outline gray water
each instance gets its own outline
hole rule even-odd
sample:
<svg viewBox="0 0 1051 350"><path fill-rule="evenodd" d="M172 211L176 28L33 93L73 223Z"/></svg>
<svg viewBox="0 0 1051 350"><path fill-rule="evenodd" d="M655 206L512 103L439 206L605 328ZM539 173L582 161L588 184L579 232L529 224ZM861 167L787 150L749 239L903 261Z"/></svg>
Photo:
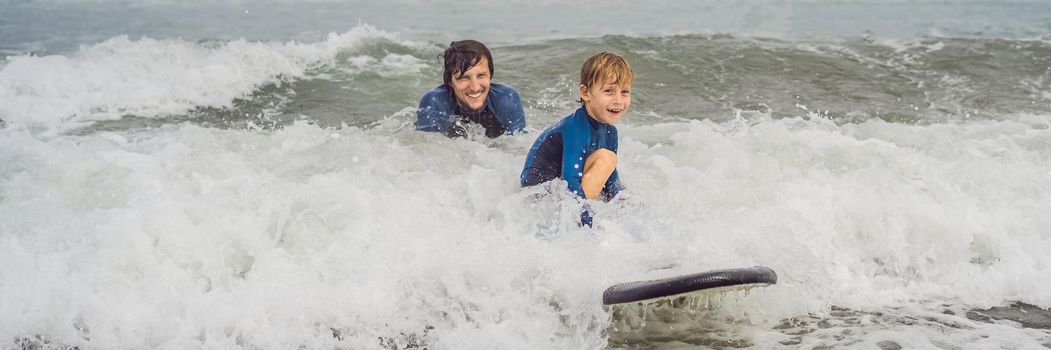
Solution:
<svg viewBox="0 0 1051 350"><path fill-rule="evenodd" d="M1013 115L1046 113L1051 107L1051 45L1043 42L978 39L930 38L899 46L860 39L831 43L800 43L766 39L739 38L728 35L685 35L665 37L606 36L592 39L564 39L528 45L497 47L494 59L499 62L496 81L511 83L525 96L528 110L541 126L562 117L571 105L576 65L591 52L610 50L624 53L638 73L633 110L648 117L642 123L694 119L722 121L759 114L774 117L824 117L841 124L877 119L898 123L931 123L1010 119ZM332 64L307 72L305 79L266 85L225 109L197 109L181 117L211 125L243 126L248 121L266 125L286 125L305 116L320 125L369 127L398 110L414 105L421 94L441 79L436 49L420 50L380 40L358 50L342 53ZM350 57L382 57L393 54L411 56L430 65L418 72L392 78L379 71L353 69ZM127 119L97 126L109 129L143 122Z"/></svg>

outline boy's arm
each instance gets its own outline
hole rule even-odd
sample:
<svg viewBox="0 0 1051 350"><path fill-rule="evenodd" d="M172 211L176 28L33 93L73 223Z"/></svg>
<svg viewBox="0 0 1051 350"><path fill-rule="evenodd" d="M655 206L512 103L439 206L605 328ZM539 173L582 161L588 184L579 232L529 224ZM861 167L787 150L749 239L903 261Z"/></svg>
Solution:
<svg viewBox="0 0 1051 350"><path fill-rule="evenodd" d="M415 125L417 130L433 132L444 132L449 126L450 122L449 118L452 113L453 109L446 90L445 86L440 86L424 94L420 101L419 107L417 111L417 118Z"/></svg>
<svg viewBox="0 0 1051 350"><path fill-rule="evenodd" d="M567 123L568 125L563 129L562 172L563 179L567 182L569 191L570 191L582 198L586 198L581 182L583 174L585 162L585 150L588 140L588 133L584 127L575 123Z"/></svg>
<svg viewBox="0 0 1051 350"><path fill-rule="evenodd" d="M615 168L607 180L602 191L602 195L604 200L608 201L614 198L624 187L620 181L619 176L619 171ZM608 140L609 144L607 146L615 153L619 150L619 137L617 128L612 128L612 138Z"/></svg>

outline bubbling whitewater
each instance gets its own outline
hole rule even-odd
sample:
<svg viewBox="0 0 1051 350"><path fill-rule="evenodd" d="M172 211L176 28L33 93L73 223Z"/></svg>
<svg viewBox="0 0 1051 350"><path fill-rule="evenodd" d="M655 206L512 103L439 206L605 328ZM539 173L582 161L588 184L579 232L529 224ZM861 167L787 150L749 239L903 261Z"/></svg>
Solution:
<svg viewBox="0 0 1051 350"><path fill-rule="evenodd" d="M373 129L327 129L303 123L272 131L206 129L187 124L122 135L107 133L40 140L19 132L4 133L3 248L4 311L2 328L6 340L37 333L62 344L96 347L290 346L329 347L414 335L437 347L600 347L609 317L599 304L603 287L670 264L680 271L760 262L783 272L779 286L751 294L746 302L724 304L724 312L761 324L824 310L828 303L858 309L912 306L916 301L986 306L1013 299L1046 306L1046 293L1032 293L1047 284L1045 263L1040 228L1050 224L1037 213L1051 204L1039 190L1048 187L1049 121L990 122L973 125L901 126L878 121L841 128L825 122L787 119L724 123L692 122L625 127L623 170L632 173L631 200L646 210L599 206L600 223L595 230L568 229L552 241L534 237L550 220L529 197L515 182L529 135L501 139L491 145L407 131L408 118ZM1007 326L984 326L1003 337L1017 337L1022 330ZM860 341L882 340L880 332L858 335ZM664 230L644 231L658 222Z"/></svg>
<svg viewBox="0 0 1051 350"><path fill-rule="evenodd" d="M395 29L353 24L309 40L310 25L278 10L297 6L276 4L271 20L279 24L241 40L217 14L193 16L197 29L171 24L142 32L111 24L77 38L60 24L1 40L0 121L0 348L308 348L423 349L782 348L1037 348L1051 345L1046 287L1051 284L1051 194L1051 43L1031 36L1047 28L1036 10L1014 22L938 24L948 35L928 35L918 19L889 34L812 39L815 24L791 26L795 7L734 8L733 16L784 14L752 31L714 20L715 29L695 28L678 16L653 32L606 32L584 21L576 32L540 32L555 22L512 20L494 34L495 82L513 85L522 95L531 132L510 137L453 139L412 130L418 96L438 84L444 32L395 9L319 3L338 14L375 12ZM624 53L636 71L635 100L621 126L619 170L627 189L619 201L594 204L595 228L577 228L578 202L558 183L522 190L517 183L527 149L541 129L575 109L575 75L584 57L604 49ZM778 285L633 313L602 308L601 291L615 283L755 264L777 270ZM847 4L819 2L838 15L909 10L859 2ZM206 9L158 2L124 10L151 16L175 8L192 13ZM10 13L62 16L61 7L37 3L16 5ZM689 11L667 8L634 8L638 17ZM913 10L938 12L938 4L918 3ZM404 0L401 4L424 9L435 4ZM995 33L967 36L972 25ZM517 5L491 5L494 11L513 11ZM800 22L825 19L810 11ZM764 34L785 29L785 37ZM977 2L975 8L1002 6Z"/></svg>

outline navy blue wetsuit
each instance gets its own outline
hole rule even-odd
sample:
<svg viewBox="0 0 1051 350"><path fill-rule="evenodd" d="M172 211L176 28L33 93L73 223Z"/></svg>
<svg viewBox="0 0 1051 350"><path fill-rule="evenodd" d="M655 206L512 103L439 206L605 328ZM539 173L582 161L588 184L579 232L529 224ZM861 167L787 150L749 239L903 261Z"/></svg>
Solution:
<svg viewBox="0 0 1051 350"><path fill-rule="evenodd" d="M529 152L520 178L522 187L532 186L558 178L564 179L568 184L568 189L582 198L586 197L581 184L585 161L592 153L601 148L607 149L615 153L618 151L618 134L615 126L599 122L588 115L585 108L582 107L547 129L537 138ZM615 168L602 189L602 199L609 201L623 188L619 180L618 172Z"/></svg>
<svg viewBox="0 0 1051 350"><path fill-rule="evenodd" d="M499 84L490 84L484 108L478 112L471 112L459 106L450 88L444 85L435 88L424 94L420 101L415 126L417 130L443 133L450 136L462 136L464 131L461 126L457 126L458 122L474 122L486 128L486 135L491 138L506 134L521 132L526 127L524 111L518 93L510 86Z"/></svg>

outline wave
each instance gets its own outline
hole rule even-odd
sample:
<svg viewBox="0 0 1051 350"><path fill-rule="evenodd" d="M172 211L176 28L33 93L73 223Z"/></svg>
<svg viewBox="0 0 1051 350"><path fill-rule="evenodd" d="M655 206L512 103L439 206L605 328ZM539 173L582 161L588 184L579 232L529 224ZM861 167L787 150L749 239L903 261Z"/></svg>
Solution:
<svg viewBox="0 0 1051 350"><path fill-rule="evenodd" d="M819 116L844 124L877 119L902 123L933 123L1012 118L1015 114L1041 114L1051 109L1051 74L1045 68L1051 56L1051 44L1041 40L930 38L907 40L846 39L831 41L790 41L736 37L728 35L683 35L650 37L612 36L550 40L521 45L493 46L497 69L493 81L515 86L524 97L529 117L539 126L559 118L573 108L573 73L587 53L611 50L625 54L637 69L635 112L647 118L628 118L646 123L696 118L726 121L741 115L768 115L778 118ZM38 134L54 135L101 122L107 130L188 120L206 126L239 127L250 125L279 126L305 119L327 126L351 125L364 128L415 106L420 94L440 83L440 64L436 58L442 44L401 40L399 35L364 25L315 43L230 41L132 40L123 36L82 48L67 56L16 56L0 69L0 117L8 127L24 127Z"/></svg>
<svg viewBox="0 0 1051 350"><path fill-rule="evenodd" d="M610 314L601 308L601 291L610 284L642 278L653 267L674 266L668 273L760 264L777 269L782 282L747 296L723 300L718 315L772 326L791 316L821 314L830 304L868 312L927 303L985 307L1010 299L1049 306L1047 239L1051 151L1049 115L962 124L911 125L874 120L841 126L819 119L788 118L721 122L690 120L621 127L621 171L631 197L621 204L596 203L597 228L583 231L572 226L573 201L554 198L537 202L517 185L517 176L533 135L519 135L486 142L467 142L385 125L373 129L321 127L302 122L267 131L205 128L188 123L132 132L65 135L43 140L20 130L0 130L0 278L0 314L16 316L0 318L0 340L40 334L63 344L85 347L277 347L281 344L305 344L309 347L372 344L383 338L402 345L422 338L436 348L472 348L482 344L504 348L602 348ZM990 329L950 329L954 345ZM850 336L870 340L879 336L862 332ZM538 240L538 235L554 230L555 238Z"/></svg>
<svg viewBox="0 0 1051 350"><path fill-rule="evenodd" d="M310 70L330 63L342 51L352 49L373 40L400 40L395 35L364 24L342 34L330 34L326 40L316 43L270 43L241 40L217 43L196 43L175 39L158 40L146 38L133 40L125 36L116 37L101 43L83 47L68 56L59 55L10 57L0 72L0 117L10 126L18 126L46 134L56 134L100 121L116 120L128 115L144 118L158 118L186 113L196 108L224 108L268 84L280 84L301 78Z"/></svg>

